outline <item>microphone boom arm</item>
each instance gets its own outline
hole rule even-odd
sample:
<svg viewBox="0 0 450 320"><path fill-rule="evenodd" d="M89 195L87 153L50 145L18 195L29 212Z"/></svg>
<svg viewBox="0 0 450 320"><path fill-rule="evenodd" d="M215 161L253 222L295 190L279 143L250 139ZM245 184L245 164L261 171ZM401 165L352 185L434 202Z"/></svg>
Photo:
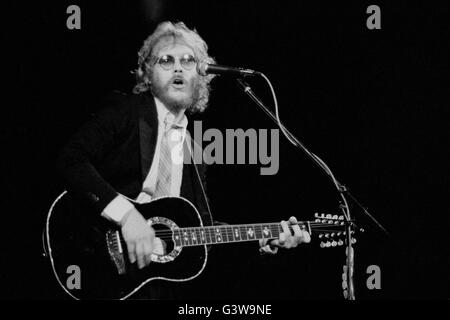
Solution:
<svg viewBox="0 0 450 320"><path fill-rule="evenodd" d="M365 207L361 205L358 201L349 191L343 184L336 180L329 167L318 156L313 153L290 132L284 125L281 121L278 121L277 117L270 111L252 90L250 86L242 79L238 78L237 81L240 88L255 102L257 106L273 120L289 137L291 142L297 147L303 150L309 158L325 171L326 174L332 179L340 193L345 192L364 212L385 234L389 235L389 233L368 211Z"/></svg>
<svg viewBox="0 0 450 320"><path fill-rule="evenodd" d="M344 193L350 196L350 197L379 228L388 234L387 230L352 196L346 187L335 178L330 168L318 156L313 153L288 130L281 121L278 116L278 111L276 116L272 113L256 95L248 84L242 79L238 78L237 82L240 88L255 102L257 106L273 120L280 128L290 142L300 149L330 177L338 192L342 199L340 207L347 221L346 227L347 247L346 267L347 288L345 296L346 300L355 300L355 293L353 281L354 267L354 257L352 243L352 235L353 222L351 222L350 210L347 202ZM274 91L267 77L261 73L257 73L260 75L267 81L272 91L274 98L276 110L278 109L277 103Z"/></svg>

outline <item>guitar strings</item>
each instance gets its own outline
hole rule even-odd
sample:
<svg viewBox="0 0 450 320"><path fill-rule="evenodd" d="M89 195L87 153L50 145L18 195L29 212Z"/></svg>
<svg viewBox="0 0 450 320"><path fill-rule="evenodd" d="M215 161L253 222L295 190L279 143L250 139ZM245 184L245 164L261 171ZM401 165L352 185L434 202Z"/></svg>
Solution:
<svg viewBox="0 0 450 320"><path fill-rule="evenodd" d="M312 231L328 232L332 232L336 233L341 232L345 232L339 230L327 228L323 227L325 228L314 228ZM157 231L156 230L155 235L160 235L162 236L167 235L171 235L175 232L168 230L166 231ZM235 233L229 232L223 234L229 235L233 235ZM215 232L214 232L210 234L219 234ZM189 232L189 234L192 234L192 232ZM187 229L186 232L188 232ZM220 234L222 234L221 232Z"/></svg>
<svg viewBox="0 0 450 320"><path fill-rule="evenodd" d="M314 226L314 228L312 228L312 232L313 231L317 230L321 232L339 232L339 230L334 229L330 229L330 226ZM162 235L160 236L167 235L171 235L175 232L171 230L157 230L156 232L155 230L155 235ZM189 229L194 229L198 227L191 227L189 228L185 228L175 229L182 232L187 232L190 234L196 231L188 230ZM220 231L225 231L226 235L230 234L234 234L233 230L223 230L223 229ZM212 230L212 234L217 234L216 230ZM339 229L343 227L343 226L336 225L335 227L339 228ZM281 231L282 233L282 230L278 229L279 233ZM220 232L221 234L224 232ZM272 229L271 232L273 232Z"/></svg>
<svg viewBox="0 0 450 320"><path fill-rule="evenodd" d="M170 230L160 230L155 232L155 236L162 240L169 241L173 241L173 232ZM208 244L221 243L234 242L238 242L253 241L260 240L260 238L249 239L241 238L236 240L233 236L233 240L228 240L230 235L232 236L232 234L228 233L226 235L227 241L215 241L217 242L207 241ZM337 233L343 231L339 231L331 229L327 229L324 227L330 227L326 225L319 225L325 228L318 230L318 232ZM326 237L321 240L333 240L333 237L329 238ZM214 237L218 234L212 234L210 239L217 239ZM265 237L261 239L272 239L275 237ZM206 245L207 243L198 243L194 245ZM183 246L192 246L192 244L183 244ZM187 241L193 241L192 238ZM222 234L218 235L223 238ZM317 230L318 225L314 230ZM122 241L123 243L123 238Z"/></svg>
<svg viewBox="0 0 450 320"><path fill-rule="evenodd" d="M174 234L171 230L161 231L156 231L154 235L163 240L173 240L173 234ZM209 236L213 237L217 235L223 237L221 238L227 237L229 240L230 236L234 239L231 241L250 240L257 240L260 238L251 239L240 237L240 239L236 239L236 238L233 233L231 233L227 232L225 235L214 233ZM323 232L330 233L336 233L341 232L343 231L333 230L335 229L330 229L329 230L329 226L323 226L320 228L316 228L312 231L316 231L323 233ZM263 237L263 239L269 239L273 237L271 237ZM192 231L189 235L189 237L192 233ZM183 237L183 234L179 236ZM195 235L198 236L197 232Z"/></svg>
<svg viewBox="0 0 450 320"><path fill-rule="evenodd" d="M237 242L254 241L264 239L274 239L270 237L266 238L260 238L248 239L243 238L239 239L235 239L224 241L222 242ZM169 236L158 236L159 239L166 241L173 241L173 237ZM218 241L214 242L210 241L206 241L208 243L197 243L200 245L207 244L220 243L222 243ZM325 237L321 240L331 240L335 239L333 237L329 238L327 237ZM196 240L192 240L192 238L187 241L193 242L191 241L198 241ZM206 240L201 240L201 242L206 242L204 241ZM222 239L224 238L223 236Z"/></svg>
<svg viewBox="0 0 450 320"><path fill-rule="evenodd" d="M174 229L177 230L182 230L187 231L187 229L194 229L198 228L207 229L214 229L218 228L222 230L226 229L227 232L229 227L230 228L229 230L233 231L237 228L239 229L248 226L253 226L251 225L241 225L237 226L206 226L200 227L202 226L185 227ZM336 227L341 228L345 225L335 224L312 223L308 224L315 229L321 228L325 228ZM167 230L158 230L154 232L158 233L162 233L167 232L172 233L173 231L169 229ZM280 226L278 226L279 231L280 230ZM306 223L304 226L307 227ZM253 229L255 229L254 226Z"/></svg>

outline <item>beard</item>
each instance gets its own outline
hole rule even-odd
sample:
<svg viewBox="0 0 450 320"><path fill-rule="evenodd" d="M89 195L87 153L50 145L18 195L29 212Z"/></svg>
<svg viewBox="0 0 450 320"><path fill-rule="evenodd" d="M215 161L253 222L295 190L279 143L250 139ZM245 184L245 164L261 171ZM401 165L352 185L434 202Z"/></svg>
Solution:
<svg viewBox="0 0 450 320"><path fill-rule="evenodd" d="M170 79L167 83L163 84L159 79L153 79L152 83L151 90L154 96L158 98L168 109L176 112L177 113L182 110L188 109L194 105L198 101L199 93L199 89L200 85L197 77L193 77L190 81L186 81L186 85L184 89L180 90L179 94L174 94L173 90L174 90L171 86L173 79Z"/></svg>

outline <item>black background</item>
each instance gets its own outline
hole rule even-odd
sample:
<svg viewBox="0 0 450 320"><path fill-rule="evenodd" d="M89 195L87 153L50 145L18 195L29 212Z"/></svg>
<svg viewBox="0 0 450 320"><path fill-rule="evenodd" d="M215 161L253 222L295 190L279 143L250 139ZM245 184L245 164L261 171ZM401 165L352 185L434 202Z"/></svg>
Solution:
<svg viewBox="0 0 450 320"><path fill-rule="evenodd" d="M358 207L352 205L352 213L366 228L356 247L356 296L361 299L423 299L448 298L448 204L448 164L445 160L449 143L444 141L449 115L442 110L448 106L448 10L440 5L420 5L405 1L394 3L356 1L352 3L315 1L173 1L83 1L5 5L2 20L4 87L0 139L4 151L1 159L2 185L2 257L0 278L2 299L66 299L50 271L49 262L41 256L41 234L50 203L65 188L54 169L56 154L66 140L99 107L98 100L112 90L130 91L135 81L130 71L136 67L137 53L143 41L161 20L184 21L190 28L195 27L210 46L210 53L221 64L247 67L262 71L271 79L278 96L281 117L286 126L329 165L335 174L391 233L387 238L363 218ZM190 298L319 299L342 299L341 278L344 249L319 249L315 242L271 257L258 257L257 244L233 245L213 248L207 269L195 282L197 289ZM338 213L336 193L324 174L280 135L280 165L278 175L261 177L258 165L212 165L209 170L209 193L216 219L233 223L276 221L295 215L300 219L310 219L314 212ZM202 120L204 128L276 128L240 90L232 78L221 77L214 80L210 107L203 115L190 118ZM368 290L366 286L366 267L377 264L381 269L381 290ZM380 5L382 30L368 30L366 8L372 4ZM81 7L81 30L68 30L66 9L72 3ZM249 79L254 91L272 106L268 88L261 79Z"/></svg>

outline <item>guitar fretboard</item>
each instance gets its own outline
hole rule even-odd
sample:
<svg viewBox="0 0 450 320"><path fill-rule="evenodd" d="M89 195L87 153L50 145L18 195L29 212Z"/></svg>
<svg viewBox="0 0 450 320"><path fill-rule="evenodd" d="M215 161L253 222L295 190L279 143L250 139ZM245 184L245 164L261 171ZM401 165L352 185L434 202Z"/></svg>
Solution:
<svg viewBox="0 0 450 320"><path fill-rule="evenodd" d="M262 224L225 225L202 227L182 228L173 230L173 239L176 246L192 246L239 242L252 241L256 240L278 238L283 231L280 223L266 223ZM300 224L300 228L306 227L304 224Z"/></svg>

